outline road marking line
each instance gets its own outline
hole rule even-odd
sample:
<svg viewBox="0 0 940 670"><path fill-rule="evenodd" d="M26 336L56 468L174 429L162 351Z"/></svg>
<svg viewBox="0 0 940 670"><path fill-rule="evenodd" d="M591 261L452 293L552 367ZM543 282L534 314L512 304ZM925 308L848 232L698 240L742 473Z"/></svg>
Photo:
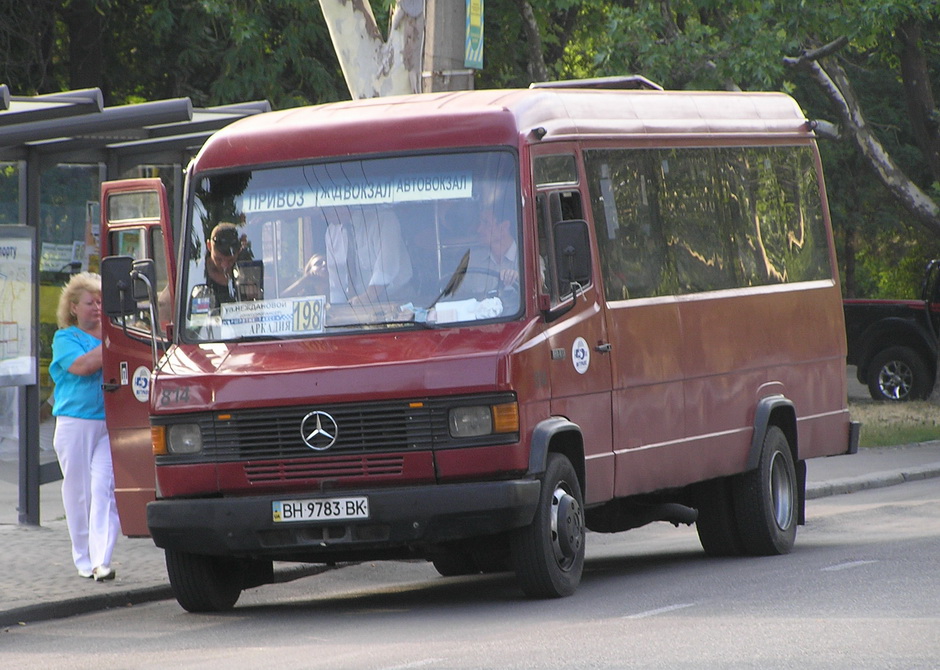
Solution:
<svg viewBox="0 0 940 670"><path fill-rule="evenodd" d="M406 670L410 668L426 667L429 665L436 665L445 660L442 658L428 658L410 662L402 665L388 666L384 670Z"/></svg>
<svg viewBox="0 0 940 670"><path fill-rule="evenodd" d="M622 618L629 619L640 619L650 617L695 606L695 603L684 603L682 604L677 604L643 612L625 616Z"/></svg>
<svg viewBox="0 0 940 670"><path fill-rule="evenodd" d="M823 571L839 571L852 568L879 562L875 560L859 560L835 565L820 569Z"/></svg>

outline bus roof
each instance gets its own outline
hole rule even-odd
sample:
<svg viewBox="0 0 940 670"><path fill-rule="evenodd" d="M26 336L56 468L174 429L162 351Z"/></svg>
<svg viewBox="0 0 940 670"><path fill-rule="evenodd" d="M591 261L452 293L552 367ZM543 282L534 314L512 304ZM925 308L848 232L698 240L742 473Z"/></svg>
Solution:
<svg viewBox="0 0 940 670"><path fill-rule="evenodd" d="M667 138L698 138L809 139L814 135L797 103L786 94L769 92L738 92L577 89L572 87L465 91L388 97L325 104L260 114L232 123L208 140L194 162L193 171L294 161L315 157L337 157L451 147L510 145L577 139L632 138L645 142Z"/></svg>

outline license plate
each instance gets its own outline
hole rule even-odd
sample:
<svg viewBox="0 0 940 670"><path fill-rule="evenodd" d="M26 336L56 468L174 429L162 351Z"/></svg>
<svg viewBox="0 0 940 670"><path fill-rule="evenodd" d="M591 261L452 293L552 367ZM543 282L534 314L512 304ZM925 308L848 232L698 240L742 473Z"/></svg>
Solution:
<svg viewBox="0 0 940 670"><path fill-rule="evenodd" d="M272 506L273 519L274 523L305 521L323 521L357 519L369 519L369 512L368 497L356 497L298 500L273 501Z"/></svg>

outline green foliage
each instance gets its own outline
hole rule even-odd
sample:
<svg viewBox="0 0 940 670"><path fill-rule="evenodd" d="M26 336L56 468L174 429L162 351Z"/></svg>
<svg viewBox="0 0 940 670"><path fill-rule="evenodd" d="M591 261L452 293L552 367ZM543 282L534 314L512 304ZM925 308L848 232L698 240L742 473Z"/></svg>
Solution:
<svg viewBox="0 0 940 670"><path fill-rule="evenodd" d="M895 162L938 203L940 188L915 141L901 79L899 29L916 24L934 89L940 84L940 5L934 0L841 0L837 3L802 0L661 0L653 2L614 0L528 0L539 30L543 56L550 78L560 79L640 73L672 89L784 90L794 96L810 118L837 120L837 113L815 82L782 61L845 36L850 43L836 55L851 79L865 117ZM99 85L109 105L187 96L199 107L266 98L277 108L349 98L318 1L303 0L0 0L0 76L15 94L24 95ZM850 141L821 141L834 228L841 250L849 243L856 256L855 274L848 278L856 295L899 297L917 289L918 266L940 253L937 242L886 191ZM520 0L486 0L484 69L476 74L476 88L527 86L534 79ZM396 0L370 0L378 25L386 30ZM78 58L101 61L79 76Z"/></svg>
<svg viewBox="0 0 940 670"><path fill-rule="evenodd" d="M4 56L7 83L16 94L44 93L92 85L102 88L108 105L187 96L199 107L267 98L276 108L349 98L318 2L307 0L88 0L84 4L43 0L26 3L13 0L0 0L0 9L9 20L0 30L0 51ZM96 82L72 82L71 56L85 47L72 41L99 40L101 51L100 76ZM97 36L69 29L69 17L82 12L100 14L106 33Z"/></svg>

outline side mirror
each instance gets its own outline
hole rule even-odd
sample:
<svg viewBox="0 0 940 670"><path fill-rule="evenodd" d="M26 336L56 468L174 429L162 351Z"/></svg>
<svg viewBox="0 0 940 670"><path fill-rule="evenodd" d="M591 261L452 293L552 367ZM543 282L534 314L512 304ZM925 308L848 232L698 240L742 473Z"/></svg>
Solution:
<svg viewBox="0 0 940 670"><path fill-rule="evenodd" d="M107 317L118 317L131 314L137 310L137 304L131 274L135 262L132 256L109 256L101 259L102 308Z"/></svg>
<svg viewBox="0 0 940 670"><path fill-rule="evenodd" d="M591 256L587 222L583 220L569 220L556 223L553 228L554 248L560 283L565 284L575 284L582 286L590 282L591 276Z"/></svg>

